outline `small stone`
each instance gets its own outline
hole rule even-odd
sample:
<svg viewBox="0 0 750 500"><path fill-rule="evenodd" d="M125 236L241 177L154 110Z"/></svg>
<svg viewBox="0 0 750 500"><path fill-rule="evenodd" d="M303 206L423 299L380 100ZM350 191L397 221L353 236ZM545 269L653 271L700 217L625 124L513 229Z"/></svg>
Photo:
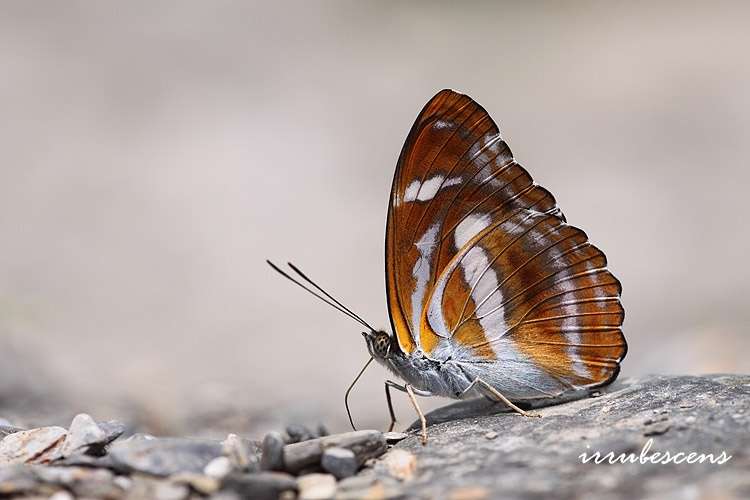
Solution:
<svg viewBox="0 0 750 500"><path fill-rule="evenodd" d="M187 486L183 484L176 483L165 481L161 481L155 484L154 495L157 500L183 500L189 497L190 492Z"/></svg>
<svg viewBox="0 0 750 500"><path fill-rule="evenodd" d="M645 436L653 436L665 434L671 427L670 422L666 421L660 421L652 424L647 427L643 434Z"/></svg>
<svg viewBox="0 0 750 500"><path fill-rule="evenodd" d="M221 486L222 490L228 490L235 493L243 498L250 498L260 500L272 499L274 500L284 495L295 495L298 489L296 479L287 473L263 471L263 472L244 474L234 473L227 476L223 479Z"/></svg>
<svg viewBox="0 0 750 500"><path fill-rule="evenodd" d="M221 456L214 459L206 465L203 472L206 476L217 479L221 479L227 475L232 471L232 464L229 458L225 456Z"/></svg>
<svg viewBox="0 0 750 500"><path fill-rule="evenodd" d="M48 499L49 500L75 500L75 499L72 494L67 491L62 490L64 491L59 491L51 495Z"/></svg>
<svg viewBox="0 0 750 500"><path fill-rule="evenodd" d="M233 467L239 470L249 470L251 463L247 447L243 441L235 434L229 434L226 439L222 443L222 451L225 456L228 457Z"/></svg>
<svg viewBox="0 0 750 500"><path fill-rule="evenodd" d="M329 472L338 479L346 478L355 474L359 468L359 464L355 455L351 450L343 448L332 447L327 449L322 453L321 465L325 471Z"/></svg>
<svg viewBox="0 0 750 500"><path fill-rule="evenodd" d="M269 432L264 438L262 444L261 469L264 470L274 470L279 471L284 469L284 440L280 433L276 432Z"/></svg>
<svg viewBox="0 0 750 500"><path fill-rule="evenodd" d="M156 476L168 476L184 472L202 473L207 464L214 459L222 455L222 447L219 441L175 438L151 438L137 435L123 441L117 441L111 446L109 454L115 465L123 470L133 472L140 472Z"/></svg>
<svg viewBox="0 0 750 500"><path fill-rule="evenodd" d="M497 438L498 437L498 433L493 431L489 431L491 432L487 432L484 436L487 440L493 440Z"/></svg>
<svg viewBox="0 0 750 500"><path fill-rule="evenodd" d="M84 467L52 466L34 467L34 472L40 481L50 485L65 487L79 497L96 498L116 498L121 496L122 490L115 484L112 472L108 470Z"/></svg>
<svg viewBox="0 0 750 500"><path fill-rule="evenodd" d="M306 441L315 437L312 432L303 425L296 424L292 424L286 427L286 433L288 437L287 444L302 442Z"/></svg>
<svg viewBox="0 0 750 500"><path fill-rule="evenodd" d="M0 497L18 495L33 491L37 485L37 479L31 468L23 465L13 465L11 466L0 466Z"/></svg>
<svg viewBox="0 0 750 500"><path fill-rule="evenodd" d="M395 448L390 450L381 458L376 467L382 470L384 469L387 474L394 478L404 481L412 479L416 473L417 465L417 460L415 455L408 451Z"/></svg>
<svg viewBox="0 0 750 500"><path fill-rule="evenodd" d="M44 462L59 457L59 449L67 433L63 427L43 427L9 434L0 441L0 465L39 462Z"/></svg>
<svg viewBox="0 0 750 500"><path fill-rule="evenodd" d="M286 445L283 452L285 470L294 474L319 466L325 449L333 447L345 448L354 452L359 465L363 464L367 459L378 457L386 451L387 443L382 433L374 430L361 430L318 438L298 443Z"/></svg>
<svg viewBox="0 0 750 500"><path fill-rule="evenodd" d="M103 443L105 445L109 444L124 434L126 427L123 423L116 420L109 420L111 421L99 422L97 424L100 429L105 433L105 437Z"/></svg>
<svg viewBox="0 0 750 500"><path fill-rule="evenodd" d="M220 484L219 480L202 474L188 473L180 473L170 477L170 481L187 485L197 492L204 495L210 495L215 493L219 490Z"/></svg>
<svg viewBox="0 0 750 500"><path fill-rule="evenodd" d="M383 434L388 444L395 444L407 438L408 434L400 432L386 432Z"/></svg>
<svg viewBox="0 0 750 500"><path fill-rule="evenodd" d="M24 429L13 425L8 421L4 419L0 419L0 439L1 439L8 435L18 432L23 431Z"/></svg>
<svg viewBox="0 0 750 500"><path fill-rule="evenodd" d="M90 445L101 445L107 440L107 435L88 414L79 414L74 417L60 451L62 457L67 457L79 453L85 453Z"/></svg>
<svg viewBox="0 0 750 500"><path fill-rule="evenodd" d="M405 497L402 490L401 483L393 478L387 477L378 478L373 474L364 475L360 474L346 479L338 483L336 497L337 500L359 500L364 498L373 499L382 499L401 498Z"/></svg>
<svg viewBox="0 0 750 500"><path fill-rule="evenodd" d="M299 494L298 498L301 500L322 500L334 498L336 491L336 479L333 475L314 473L301 476L297 479Z"/></svg>
<svg viewBox="0 0 750 500"><path fill-rule="evenodd" d="M132 480L129 478L125 476L116 476L112 482L124 491L128 491L132 486Z"/></svg>
<svg viewBox="0 0 750 500"><path fill-rule="evenodd" d="M685 418L685 422L688 424L692 424L696 422L696 417L694 416L688 416Z"/></svg>

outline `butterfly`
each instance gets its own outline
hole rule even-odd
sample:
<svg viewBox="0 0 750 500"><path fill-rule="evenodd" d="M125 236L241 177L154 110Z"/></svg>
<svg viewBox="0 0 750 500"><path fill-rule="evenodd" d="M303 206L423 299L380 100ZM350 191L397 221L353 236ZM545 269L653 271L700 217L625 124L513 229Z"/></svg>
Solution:
<svg viewBox="0 0 750 500"><path fill-rule="evenodd" d="M605 254L589 242L585 232L567 223L551 192L535 183L527 171L517 163L489 113L469 96L445 89L433 97L420 112L407 137L397 163L390 196L385 243L387 300L392 332L375 329L290 263L291 269L316 292L271 263L276 271L368 328L363 334L370 358L347 391L345 399L349 419L348 396L354 384L374 359L405 382L384 382L392 429L396 421L391 402L390 388L406 392L421 419L423 443L427 438L426 421L415 396L441 396L458 399L482 396L503 403L522 415L533 416L515 404L526 400L555 399L569 393L605 386L616 378L628 347L621 329L625 314L620 300L622 285L608 269Z"/></svg>

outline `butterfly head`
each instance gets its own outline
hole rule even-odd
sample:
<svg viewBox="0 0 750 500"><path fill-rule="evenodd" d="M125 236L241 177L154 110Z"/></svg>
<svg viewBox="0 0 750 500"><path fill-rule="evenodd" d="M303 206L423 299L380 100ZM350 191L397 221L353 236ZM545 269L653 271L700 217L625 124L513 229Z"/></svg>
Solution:
<svg viewBox="0 0 750 500"><path fill-rule="evenodd" d="M377 331L373 330L369 332L362 332L366 342L369 353L376 359L385 359L390 355L392 348L392 336L384 331Z"/></svg>

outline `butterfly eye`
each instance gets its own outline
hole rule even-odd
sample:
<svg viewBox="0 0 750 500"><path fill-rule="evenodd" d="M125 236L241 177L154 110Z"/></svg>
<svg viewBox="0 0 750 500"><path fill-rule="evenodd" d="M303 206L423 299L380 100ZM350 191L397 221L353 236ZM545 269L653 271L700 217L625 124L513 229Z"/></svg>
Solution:
<svg viewBox="0 0 750 500"><path fill-rule="evenodd" d="M389 352L390 348L390 338L386 333L381 333L375 338L374 347L376 352L378 356L383 357L387 356Z"/></svg>

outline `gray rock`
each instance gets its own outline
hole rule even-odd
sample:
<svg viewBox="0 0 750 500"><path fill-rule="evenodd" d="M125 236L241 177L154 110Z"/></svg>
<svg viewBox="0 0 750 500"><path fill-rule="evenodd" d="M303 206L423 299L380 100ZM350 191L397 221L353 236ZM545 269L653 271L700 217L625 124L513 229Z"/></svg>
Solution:
<svg viewBox="0 0 750 500"><path fill-rule="evenodd" d="M88 414L79 414L74 417L60 451L63 458L71 456L75 454L81 454L86 452L90 446L95 445L100 446L107 440L107 435Z"/></svg>
<svg viewBox="0 0 750 500"><path fill-rule="evenodd" d="M204 495L209 495L215 493L219 490L220 483L218 479L201 474L187 473L181 473L168 478L173 482L187 485L197 492Z"/></svg>
<svg viewBox="0 0 750 500"><path fill-rule="evenodd" d="M306 427L302 425L296 424L292 424L286 427L286 432L288 439L286 440L287 444L297 443L318 437Z"/></svg>
<svg viewBox="0 0 750 500"><path fill-rule="evenodd" d="M261 469L266 470L271 470L280 471L284 469L284 447L285 441L279 432L270 432L264 437L262 445Z"/></svg>
<svg viewBox="0 0 750 500"><path fill-rule="evenodd" d="M260 500L275 500L284 495L294 495L298 490L297 484L294 477L286 473L266 471L262 472L247 474L231 474L223 479L222 484L222 490L227 490L238 495L242 498L248 498Z"/></svg>
<svg viewBox="0 0 750 500"><path fill-rule="evenodd" d="M10 434L11 434L25 430L23 428L12 425L10 422L4 419L0 419L0 439L1 439Z"/></svg>
<svg viewBox="0 0 750 500"><path fill-rule="evenodd" d="M59 451L67 433L66 429L59 427L43 427L9 434L0 441L0 465L36 462L40 463L47 462L59 457Z"/></svg>
<svg viewBox="0 0 750 500"><path fill-rule="evenodd" d="M157 500L184 500L189 497L190 492L189 488L184 484L177 483L166 481L162 481L155 484L154 490L154 498Z"/></svg>
<svg viewBox="0 0 750 500"><path fill-rule="evenodd" d="M355 474L359 468L359 464L354 452L348 449L336 447L332 447L324 450L321 460L321 465L323 469L339 479L347 478Z"/></svg>
<svg viewBox="0 0 750 500"><path fill-rule="evenodd" d="M228 475L233 469L232 463L228 457L224 456L221 456L214 459L206 465L203 472L206 476L217 479L220 479Z"/></svg>
<svg viewBox="0 0 750 500"><path fill-rule="evenodd" d="M114 462L110 455L98 456L94 456L81 454L77 454L63 459L56 460L54 465L75 466L105 468L113 471L126 473L130 470L125 468Z"/></svg>
<svg viewBox="0 0 750 500"><path fill-rule="evenodd" d="M123 491L114 481L114 475L106 469L97 469L85 467L39 466L35 466L33 470L39 480L44 483L51 485L65 487L79 497L90 498L118 498L123 495Z"/></svg>
<svg viewBox="0 0 750 500"><path fill-rule="evenodd" d="M409 435L405 433L399 432L384 432L384 436L388 444L395 444L407 438Z"/></svg>
<svg viewBox="0 0 750 500"><path fill-rule="evenodd" d="M535 405L542 418L532 419L505 412L502 406L483 400L460 402L429 413L428 444L423 446L416 435L397 443L395 448L408 450L417 457L418 467L412 481L401 484L406 497L445 498L483 492L487 498L537 499L542 498L605 498L609 500L633 498L747 498L750 493L750 422L750 375L714 375L702 377L683 376L677 377L661 376L619 381L601 391L598 397L580 399L548 407ZM723 452L733 457L724 464L601 463L582 463L581 454L591 457L598 450L600 458L612 451L612 457L632 453L637 460L649 442L651 447L644 456L648 458L654 452L675 454L680 452L712 454L717 460ZM382 480L390 474L376 467L375 476ZM490 431L499 434L494 440L485 438Z"/></svg>
<svg viewBox="0 0 750 500"><path fill-rule="evenodd" d="M119 421L115 420L108 421L100 422L97 423L100 429L105 433L105 437L102 443L104 445L109 444L124 434L126 428L125 424Z"/></svg>
<svg viewBox="0 0 750 500"><path fill-rule="evenodd" d="M212 460L222 455L222 445L219 441L175 438L150 438L137 435L123 441L117 441L110 447L109 454L115 466L123 470L161 476L167 476L183 472L202 473L207 464Z"/></svg>
<svg viewBox="0 0 750 500"><path fill-rule="evenodd" d="M318 468L324 451L328 448L335 447L345 448L351 450L357 458L357 463L361 466L367 459L378 457L386 451L387 445L385 438L381 432L373 430L363 430L328 436L284 446L284 469L294 474L308 470Z"/></svg>
<svg viewBox="0 0 750 500"><path fill-rule="evenodd" d="M261 452L259 446L256 442L243 439L234 434L229 434L226 439L222 442L222 451L225 456L228 457L234 468L240 471L253 471L259 468L260 461L259 457Z"/></svg>
<svg viewBox="0 0 750 500"><path fill-rule="evenodd" d="M0 466L0 497L26 494L35 490L38 484L37 478L30 467L18 464L20 465L12 465Z"/></svg>
<svg viewBox="0 0 750 500"><path fill-rule="evenodd" d="M189 489L184 483L171 482L139 474L136 474L131 477L131 482L127 492L127 499L138 500L143 499L166 500L183 500L189 496Z"/></svg>

